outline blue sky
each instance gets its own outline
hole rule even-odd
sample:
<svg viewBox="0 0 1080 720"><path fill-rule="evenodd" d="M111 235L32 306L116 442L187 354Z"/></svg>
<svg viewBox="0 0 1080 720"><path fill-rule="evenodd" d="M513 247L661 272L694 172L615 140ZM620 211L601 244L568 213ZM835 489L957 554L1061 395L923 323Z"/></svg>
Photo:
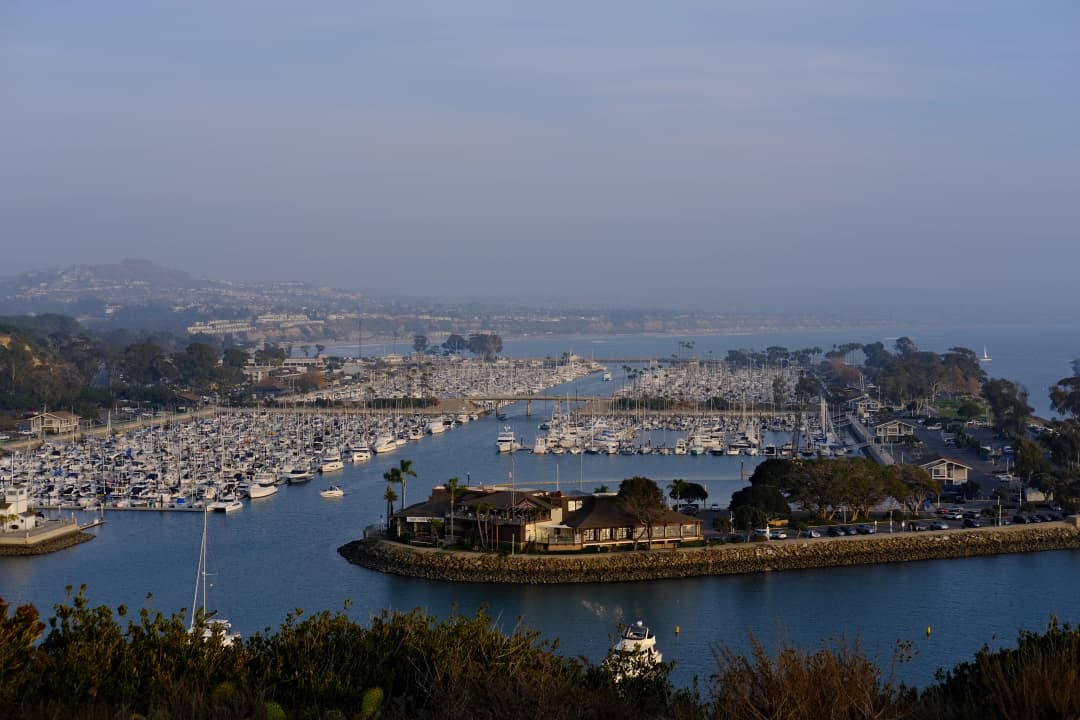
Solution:
<svg viewBox="0 0 1080 720"><path fill-rule="evenodd" d="M365 290L430 296L697 307L720 310L904 312L945 306L985 312L1072 303L1080 218L1080 4L1073 2L761 0L734 2L447 2L109 1L90 3L10 0L0 6L0 273L140 257L216 279L299 279Z"/></svg>

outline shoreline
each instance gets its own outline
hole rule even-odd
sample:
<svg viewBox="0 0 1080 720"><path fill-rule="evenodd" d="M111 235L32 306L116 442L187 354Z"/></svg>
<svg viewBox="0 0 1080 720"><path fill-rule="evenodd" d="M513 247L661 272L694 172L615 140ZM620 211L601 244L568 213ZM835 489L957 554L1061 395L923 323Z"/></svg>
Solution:
<svg viewBox="0 0 1080 720"><path fill-rule="evenodd" d="M443 550L410 546L384 540L356 540L339 547L338 551L349 563L380 572L430 580L514 584L558 584L604 582L628 582L891 563L1069 549L1080 549L1080 527L1060 524L1050 527L1011 526L999 528L838 538L829 538L721 545L696 548L565 555L512 555Z"/></svg>

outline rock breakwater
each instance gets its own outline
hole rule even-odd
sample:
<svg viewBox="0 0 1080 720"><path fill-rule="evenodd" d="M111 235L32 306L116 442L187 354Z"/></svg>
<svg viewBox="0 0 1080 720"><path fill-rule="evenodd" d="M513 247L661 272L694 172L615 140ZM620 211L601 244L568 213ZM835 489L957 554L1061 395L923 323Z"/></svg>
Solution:
<svg viewBox="0 0 1080 720"><path fill-rule="evenodd" d="M638 581L712 575L724 575L869 564L957 558L1010 553L1080 548L1080 529L1059 525L1034 527L1015 527L913 534L909 533L850 538L799 540L726 545L684 549L565 555L509 555L450 551L413 547L383 540L357 540L340 547L337 551L351 563L382 572L440 581L533 584Z"/></svg>

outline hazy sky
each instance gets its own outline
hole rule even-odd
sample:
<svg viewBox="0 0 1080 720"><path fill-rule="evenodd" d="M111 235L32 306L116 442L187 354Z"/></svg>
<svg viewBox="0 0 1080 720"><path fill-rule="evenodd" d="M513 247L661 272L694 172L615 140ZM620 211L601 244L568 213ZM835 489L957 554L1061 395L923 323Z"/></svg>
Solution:
<svg viewBox="0 0 1080 720"><path fill-rule="evenodd" d="M735 310L896 310L933 305L1038 308L1053 300L1074 308L1080 252L1080 3L1075 0L711 0L531 2L508 0L285 2L270 0L0 1L0 274L140 257L214 279L298 279L373 291L395 290L425 296L537 298Z"/></svg>

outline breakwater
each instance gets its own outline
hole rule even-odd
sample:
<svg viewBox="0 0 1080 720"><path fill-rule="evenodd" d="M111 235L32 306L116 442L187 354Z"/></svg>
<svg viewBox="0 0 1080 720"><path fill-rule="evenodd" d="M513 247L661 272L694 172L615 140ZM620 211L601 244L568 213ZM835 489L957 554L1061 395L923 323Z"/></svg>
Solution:
<svg viewBox="0 0 1080 720"><path fill-rule="evenodd" d="M29 556L47 554L68 548L96 538L94 534L85 532L74 532L47 539L40 542L28 544L10 544L0 543L0 557Z"/></svg>
<svg viewBox="0 0 1080 720"><path fill-rule="evenodd" d="M1038 527L1011 527L930 533L911 533L839 539L818 539L724 545L697 548L568 555L510 555L436 550L409 546L383 540L357 540L340 547L337 551L350 562L377 571L431 580L488 583L545 584L640 581L699 576L722 575L981 556L986 555L1080 548L1080 530L1073 526L1058 524Z"/></svg>

